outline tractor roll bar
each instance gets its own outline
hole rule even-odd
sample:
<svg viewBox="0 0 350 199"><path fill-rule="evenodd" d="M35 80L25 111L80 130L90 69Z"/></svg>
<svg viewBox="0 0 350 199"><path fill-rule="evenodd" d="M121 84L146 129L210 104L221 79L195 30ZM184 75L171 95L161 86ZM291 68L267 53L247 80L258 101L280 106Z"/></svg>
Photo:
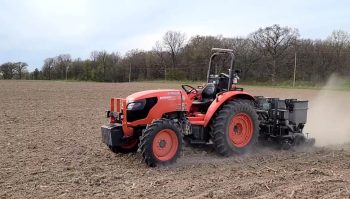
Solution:
<svg viewBox="0 0 350 199"><path fill-rule="evenodd" d="M223 52L227 52L225 53L229 52L233 52L233 50L231 49L215 48L212 48L211 51Z"/></svg>
<svg viewBox="0 0 350 199"><path fill-rule="evenodd" d="M233 76L234 72L233 72L235 61L235 56L232 49L213 48L212 48L211 51L215 51L214 52L211 56L209 62L209 66L207 74L207 82L209 82L210 70L212 66L212 61L214 58L215 57L219 55L229 54L231 57L230 67L229 72L229 80L227 90L229 91L231 88L233 81Z"/></svg>

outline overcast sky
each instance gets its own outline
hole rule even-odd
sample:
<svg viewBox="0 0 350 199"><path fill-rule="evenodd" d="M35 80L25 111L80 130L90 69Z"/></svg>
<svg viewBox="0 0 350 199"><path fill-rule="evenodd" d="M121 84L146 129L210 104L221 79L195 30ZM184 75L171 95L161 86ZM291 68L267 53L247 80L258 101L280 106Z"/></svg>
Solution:
<svg viewBox="0 0 350 199"><path fill-rule="evenodd" d="M329 0L243 0L239 1L199 0L138 0L127 0L123 1L111 0L0 0L0 64L10 61L19 61L28 62L30 72L36 67L40 69L45 58L52 57L62 54L70 54L74 58L80 57L85 59L89 57L91 50L106 50L110 52L119 51L122 55L127 51L134 48L149 50L157 40L161 39L163 34L169 30L184 32L188 38L194 35L222 35L226 37L246 36L260 27L264 27L276 24L298 28L302 38L323 39L330 35L333 30L338 29L350 32L350 1L342 0L335 1Z"/></svg>

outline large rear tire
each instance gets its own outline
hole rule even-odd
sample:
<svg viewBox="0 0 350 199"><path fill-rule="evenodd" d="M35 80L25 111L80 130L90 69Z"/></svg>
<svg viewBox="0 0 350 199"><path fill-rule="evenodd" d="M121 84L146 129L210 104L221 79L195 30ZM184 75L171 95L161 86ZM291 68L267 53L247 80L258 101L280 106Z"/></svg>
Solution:
<svg viewBox="0 0 350 199"><path fill-rule="evenodd" d="M225 156L229 156L233 154L243 154L252 148L257 142L259 131L259 123L258 116L250 102L246 100L234 100L225 104L217 113L214 117L211 123L211 129L210 131L212 140L214 144L214 147L219 154Z"/></svg>
<svg viewBox="0 0 350 199"><path fill-rule="evenodd" d="M149 166L154 167L158 165L167 165L175 162L179 155L182 149L183 143L182 135L180 131L173 121L164 118L155 121L151 124L144 130L140 140L139 148L141 152L144 162Z"/></svg>

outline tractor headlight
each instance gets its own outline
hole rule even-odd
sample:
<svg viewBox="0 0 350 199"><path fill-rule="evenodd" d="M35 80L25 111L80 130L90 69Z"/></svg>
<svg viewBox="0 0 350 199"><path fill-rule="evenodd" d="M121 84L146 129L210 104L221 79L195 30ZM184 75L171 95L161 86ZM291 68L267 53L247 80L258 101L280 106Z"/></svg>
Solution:
<svg viewBox="0 0 350 199"><path fill-rule="evenodd" d="M145 107L146 101L147 100L140 100L136 101L128 103L127 108L127 110L131 110L133 111L137 110L141 110Z"/></svg>

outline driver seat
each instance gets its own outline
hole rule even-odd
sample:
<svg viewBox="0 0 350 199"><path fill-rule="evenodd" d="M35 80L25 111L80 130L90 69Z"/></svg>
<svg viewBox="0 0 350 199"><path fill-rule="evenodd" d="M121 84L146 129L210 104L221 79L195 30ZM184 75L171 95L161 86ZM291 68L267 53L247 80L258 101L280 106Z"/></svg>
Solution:
<svg viewBox="0 0 350 199"><path fill-rule="evenodd" d="M215 98L217 92L217 88L215 84L213 83L208 83L204 88L202 91L202 100L200 101L196 100L191 104L200 105L209 105Z"/></svg>

